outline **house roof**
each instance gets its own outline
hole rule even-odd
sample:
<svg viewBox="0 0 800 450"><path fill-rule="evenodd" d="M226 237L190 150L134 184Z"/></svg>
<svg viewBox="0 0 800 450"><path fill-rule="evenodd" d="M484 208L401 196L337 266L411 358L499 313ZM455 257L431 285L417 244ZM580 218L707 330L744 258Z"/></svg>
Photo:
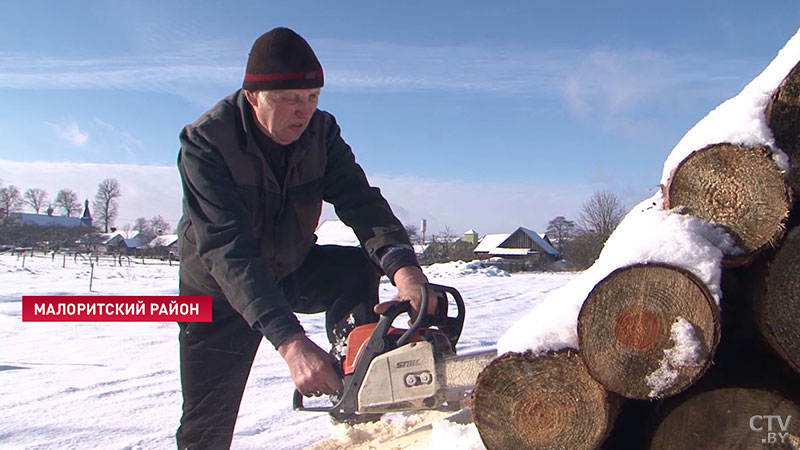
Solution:
<svg viewBox="0 0 800 450"><path fill-rule="evenodd" d="M468 230L463 233L466 235L471 235L478 234L475 230L471 229Z"/></svg>
<svg viewBox="0 0 800 450"><path fill-rule="evenodd" d="M151 248L160 247L168 247L173 245L177 243L178 238L177 234L168 234L166 235L162 235L154 237L146 246Z"/></svg>
<svg viewBox="0 0 800 450"><path fill-rule="evenodd" d="M43 214L39 214L16 212L12 212L10 215L18 220L23 225L52 226L60 226L70 228L77 228L77 227L90 225L79 217L54 216Z"/></svg>
<svg viewBox="0 0 800 450"><path fill-rule="evenodd" d="M508 238L512 234L506 233L501 233L499 234L488 234L480 239L479 243L473 251L475 253L480 253L482 252L487 253L497 247Z"/></svg>
<svg viewBox="0 0 800 450"><path fill-rule="evenodd" d="M135 238L123 239L126 248L138 248L143 246L141 242L139 241L138 237L133 237Z"/></svg>
<svg viewBox="0 0 800 450"><path fill-rule="evenodd" d="M100 235L103 244L109 244L112 240L115 241L135 238L139 235L139 231L131 231L127 232L119 230L111 233L101 233Z"/></svg>
<svg viewBox="0 0 800 450"><path fill-rule="evenodd" d="M519 231L527 235L546 253L556 256L560 256L560 253L556 250L536 232L532 230L523 227L519 227L514 233L508 234L487 234L481 239L478 245L474 250L475 253L487 253L490 255L523 255L528 254L530 249L521 249L506 247L503 245L511 236Z"/></svg>
<svg viewBox="0 0 800 450"><path fill-rule="evenodd" d="M544 251L552 255L556 256L560 256L560 253L554 248L546 241L536 232L532 230L522 227L519 228L519 229L534 240Z"/></svg>
<svg viewBox="0 0 800 450"><path fill-rule="evenodd" d="M315 232L317 236L317 244L323 245L360 246L360 243L353 230L341 221L337 220L324 220L317 228Z"/></svg>

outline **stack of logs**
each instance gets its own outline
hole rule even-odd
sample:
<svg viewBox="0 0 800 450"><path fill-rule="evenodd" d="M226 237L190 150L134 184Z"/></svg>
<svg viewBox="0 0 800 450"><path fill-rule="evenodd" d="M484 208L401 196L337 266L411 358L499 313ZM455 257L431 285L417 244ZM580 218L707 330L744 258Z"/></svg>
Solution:
<svg viewBox="0 0 800 450"><path fill-rule="evenodd" d="M665 190L665 209L683 207L684 213L725 226L746 254L725 259L722 269L722 297L719 306L707 287L689 272L669 265L645 264L620 268L596 285L585 301L578 318L579 351L567 350L540 355L509 353L494 360L479 376L472 398L472 416L487 449L705 449L800 448L800 225L800 201L793 202L800 190L800 64L796 65L775 92L765 112L777 146L790 156L789 176L778 168L768 147L720 143L696 150L675 169Z"/></svg>

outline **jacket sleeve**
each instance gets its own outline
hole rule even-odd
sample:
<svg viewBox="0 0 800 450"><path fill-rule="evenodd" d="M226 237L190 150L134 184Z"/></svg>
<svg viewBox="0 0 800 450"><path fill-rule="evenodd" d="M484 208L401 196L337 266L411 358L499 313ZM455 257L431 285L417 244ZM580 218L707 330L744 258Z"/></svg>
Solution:
<svg viewBox="0 0 800 450"><path fill-rule="evenodd" d="M288 336L302 329L287 302L265 258L260 250L260 240L255 234L248 211L239 195L229 170L218 150L190 125L183 130L180 137L181 149L178 162L184 193L184 214L188 215L194 230L195 244L202 263L217 282L234 309L241 314L250 325L262 329L267 325L262 318L269 318L269 328L275 330L272 336L266 336L276 347Z"/></svg>
<svg viewBox="0 0 800 450"><path fill-rule="evenodd" d="M409 238L403 225L395 215L377 187L370 186L364 171L357 163L350 147L341 137L340 129L332 115L327 115L328 121L325 128L328 157L325 175L325 187L324 200L333 205L337 215L344 223L352 228L370 258L381 268L382 249L391 246L411 246ZM418 265L415 257L404 265ZM390 278L398 267L394 267L389 274ZM385 272L387 267L382 267Z"/></svg>

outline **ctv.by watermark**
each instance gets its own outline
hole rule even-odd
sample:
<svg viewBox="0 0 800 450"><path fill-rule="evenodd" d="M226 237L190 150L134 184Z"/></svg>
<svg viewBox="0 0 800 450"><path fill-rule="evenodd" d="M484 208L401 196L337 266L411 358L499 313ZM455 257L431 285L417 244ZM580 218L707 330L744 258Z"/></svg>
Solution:
<svg viewBox="0 0 800 450"><path fill-rule="evenodd" d="M788 429L792 416L788 415L784 418L778 415L755 415L750 418L749 424L752 431L767 434L761 439L761 443L772 444L784 443L789 434Z"/></svg>

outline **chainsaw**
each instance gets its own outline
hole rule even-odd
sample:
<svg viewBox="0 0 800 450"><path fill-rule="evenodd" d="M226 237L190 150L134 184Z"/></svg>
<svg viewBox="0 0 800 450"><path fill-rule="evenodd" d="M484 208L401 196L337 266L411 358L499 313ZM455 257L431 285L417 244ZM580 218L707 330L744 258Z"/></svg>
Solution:
<svg viewBox="0 0 800 450"><path fill-rule="evenodd" d="M301 411L328 412L335 421L350 423L378 419L382 413L427 410L455 411L462 408L463 403L470 395L478 374L496 355L496 350L485 350L457 356L455 348L462 331L465 315L465 305L460 293L452 287L426 283L422 287L422 302L419 315L407 330L391 326L397 317L410 311L410 303L406 301L393 303L380 317L378 322L355 327L348 335L345 356L341 369L343 376L343 389L329 397L330 406L304 406L302 394L295 389L293 400L293 409ZM433 315L426 313L430 293L435 294L440 305L449 305L451 299L455 304L457 314L451 317L446 312L449 308L442 308L443 313Z"/></svg>

